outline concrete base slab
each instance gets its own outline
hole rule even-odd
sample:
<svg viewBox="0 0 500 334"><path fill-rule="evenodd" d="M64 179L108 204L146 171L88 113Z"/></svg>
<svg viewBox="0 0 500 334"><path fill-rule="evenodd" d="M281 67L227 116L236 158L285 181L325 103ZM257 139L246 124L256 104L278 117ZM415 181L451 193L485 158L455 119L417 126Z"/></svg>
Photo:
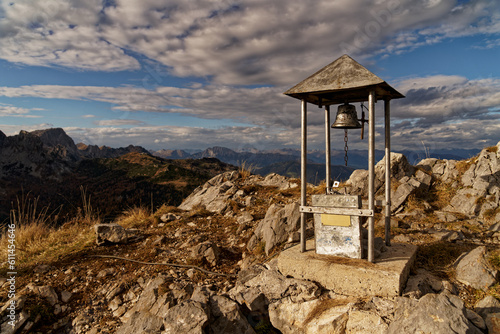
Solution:
<svg viewBox="0 0 500 334"><path fill-rule="evenodd" d="M315 253L315 240L309 240L306 244L306 252L300 253L300 245L292 247L282 252L278 258L278 268L283 275L317 282L323 287L338 294L361 297L366 296L373 296L388 297L401 295L409 275L411 267L416 259L417 246L408 244L392 244L373 264L365 260L347 258L328 255L320 255Z"/></svg>

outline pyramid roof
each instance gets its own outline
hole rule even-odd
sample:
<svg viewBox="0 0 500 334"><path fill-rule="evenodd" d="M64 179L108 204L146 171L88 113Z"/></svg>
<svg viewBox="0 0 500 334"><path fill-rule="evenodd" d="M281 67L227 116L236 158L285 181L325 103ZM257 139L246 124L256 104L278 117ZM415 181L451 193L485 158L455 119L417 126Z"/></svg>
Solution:
<svg viewBox="0 0 500 334"><path fill-rule="evenodd" d="M368 100L369 91L374 90L376 94L376 99L391 99L405 97L389 85L383 80L371 72L347 55L343 56L321 69L285 92L284 94L318 105L337 104L348 102L359 102Z"/></svg>

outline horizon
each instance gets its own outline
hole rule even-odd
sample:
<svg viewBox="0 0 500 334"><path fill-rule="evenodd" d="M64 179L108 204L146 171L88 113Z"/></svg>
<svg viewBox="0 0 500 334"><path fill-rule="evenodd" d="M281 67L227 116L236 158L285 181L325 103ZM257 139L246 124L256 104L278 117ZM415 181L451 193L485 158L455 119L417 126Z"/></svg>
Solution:
<svg viewBox="0 0 500 334"><path fill-rule="evenodd" d="M338 0L319 0L309 3L297 0L257 3L244 0L195 5L178 0L162 3L91 0L13 1L0 0L0 72L0 128L6 135L46 128L62 128L77 143L110 147L141 146L150 150L170 149L201 150L214 146L227 147L235 151L248 149L267 150L300 148L300 101L282 94L288 89L344 54L348 55L407 97L391 102L392 150L437 151L447 149L482 149L500 142L500 66L500 3L486 0L390 0L373 2ZM309 104L308 150L324 150L324 111ZM377 149L383 149L383 106L377 102ZM368 144L359 140L359 131L349 131L349 148L365 150ZM343 150L343 131L332 131L332 150ZM337 110L333 105L331 115L333 121Z"/></svg>

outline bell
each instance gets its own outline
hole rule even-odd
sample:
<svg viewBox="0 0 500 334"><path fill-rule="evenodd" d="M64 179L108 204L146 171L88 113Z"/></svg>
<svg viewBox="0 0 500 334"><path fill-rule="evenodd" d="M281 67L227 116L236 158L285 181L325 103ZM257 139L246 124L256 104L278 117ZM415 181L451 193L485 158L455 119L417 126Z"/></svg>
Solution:
<svg viewBox="0 0 500 334"><path fill-rule="evenodd" d="M331 126L332 128L349 129L355 129L363 127L358 120L356 111L355 106L347 103L343 105L339 105L338 109L335 122Z"/></svg>

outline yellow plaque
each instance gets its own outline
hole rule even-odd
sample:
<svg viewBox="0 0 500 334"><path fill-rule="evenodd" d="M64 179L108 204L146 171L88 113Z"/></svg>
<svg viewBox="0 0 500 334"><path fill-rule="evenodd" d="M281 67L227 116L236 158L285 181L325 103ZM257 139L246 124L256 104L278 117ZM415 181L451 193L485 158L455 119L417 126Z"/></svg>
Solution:
<svg viewBox="0 0 500 334"><path fill-rule="evenodd" d="M321 221L322 225L329 226L338 226L347 227L351 226L351 222L350 218L352 217L345 215L338 215L326 214L322 214L321 217Z"/></svg>

